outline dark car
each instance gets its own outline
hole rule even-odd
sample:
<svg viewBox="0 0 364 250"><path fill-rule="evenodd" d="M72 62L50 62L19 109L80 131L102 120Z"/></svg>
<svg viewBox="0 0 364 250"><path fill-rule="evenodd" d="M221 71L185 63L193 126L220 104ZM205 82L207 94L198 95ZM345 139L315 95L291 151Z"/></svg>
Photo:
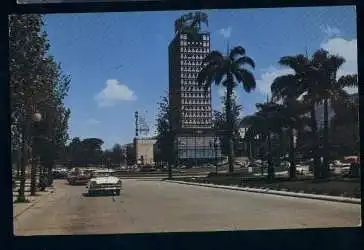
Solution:
<svg viewBox="0 0 364 250"><path fill-rule="evenodd" d="M52 170L52 175L53 179L66 179L67 177L67 171L62 169L54 169L56 170Z"/></svg>

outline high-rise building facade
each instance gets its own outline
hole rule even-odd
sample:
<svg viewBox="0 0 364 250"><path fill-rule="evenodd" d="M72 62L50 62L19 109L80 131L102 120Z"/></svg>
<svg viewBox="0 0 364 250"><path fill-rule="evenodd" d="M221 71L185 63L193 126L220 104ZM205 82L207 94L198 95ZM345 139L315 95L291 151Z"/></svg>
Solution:
<svg viewBox="0 0 364 250"><path fill-rule="evenodd" d="M201 34L199 41L189 41L186 34L177 34L171 43L169 49L170 75L170 82L169 91L171 104L176 108L173 113L173 129L185 128L203 129L212 127L211 93L209 88L205 94L204 87L198 86L197 77L201 69L203 60L210 53L210 37L208 32Z"/></svg>
<svg viewBox="0 0 364 250"><path fill-rule="evenodd" d="M197 78L203 66L203 61L210 52L210 36L209 32L200 32L198 38L191 40L183 31L178 28L178 19L175 25L175 36L169 46L169 101L171 109L171 127L175 135L175 148L179 159L209 159L217 155L213 151L216 143L216 139L213 133L212 128L211 88L208 88L206 92L204 87L198 85Z"/></svg>

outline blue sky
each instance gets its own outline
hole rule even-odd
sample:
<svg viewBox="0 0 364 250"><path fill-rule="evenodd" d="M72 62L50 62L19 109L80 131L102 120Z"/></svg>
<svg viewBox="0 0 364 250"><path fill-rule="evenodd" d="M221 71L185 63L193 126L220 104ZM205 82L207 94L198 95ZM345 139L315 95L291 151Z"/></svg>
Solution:
<svg viewBox="0 0 364 250"><path fill-rule="evenodd" d="M45 22L51 45L51 52L62 65L63 71L72 76L71 88L65 104L71 108L70 136L103 138L106 147L110 147L115 143L129 143L134 135L134 111L138 110L146 118L152 131L154 131L155 120L154 116L157 112L157 103L168 87L168 45L174 35L174 21L187 11L110 13L74 14L58 14L46 15ZM277 62L281 56L303 53L307 49L310 54L321 47L346 58L347 62L338 74L357 73L356 16L354 7L312 7L306 8L235 10L211 10L205 11L208 15L212 49L226 51L227 40L231 46L240 45L247 49L247 54L255 60L256 68L253 72L257 81L257 89L249 94L243 92L242 88L237 88L237 96L244 109L242 115L252 114L255 110L255 103L264 101L269 93L269 86L275 77L289 72L289 70L280 68ZM216 87L213 91L213 109L221 109L219 97L224 91Z"/></svg>

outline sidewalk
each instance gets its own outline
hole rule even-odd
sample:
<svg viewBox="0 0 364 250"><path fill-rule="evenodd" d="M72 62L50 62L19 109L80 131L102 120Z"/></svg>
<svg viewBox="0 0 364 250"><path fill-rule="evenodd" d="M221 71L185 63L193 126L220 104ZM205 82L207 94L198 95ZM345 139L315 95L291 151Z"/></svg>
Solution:
<svg viewBox="0 0 364 250"><path fill-rule="evenodd" d="M249 192L260 193L270 195L276 195L292 197L313 199L329 201L348 203L357 204L361 204L361 199L347 197L320 195L305 193L299 192L301 193L282 191L267 189L263 189L243 187L233 186L229 186L210 184L190 182L179 181L169 180L164 180L167 182L189 185L206 187L217 188L232 190Z"/></svg>
<svg viewBox="0 0 364 250"><path fill-rule="evenodd" d="M47 199L50 193L54 192L54 188L47 188L47 191L43 192L37 192L37 196L28 196L27 194L26 199L30 201L26 203L13 203L13 213L13 219L15 219L26 211L31 208L35 205L42 200ZM16 200L16 197L13 197L13 202Z"/></svg>

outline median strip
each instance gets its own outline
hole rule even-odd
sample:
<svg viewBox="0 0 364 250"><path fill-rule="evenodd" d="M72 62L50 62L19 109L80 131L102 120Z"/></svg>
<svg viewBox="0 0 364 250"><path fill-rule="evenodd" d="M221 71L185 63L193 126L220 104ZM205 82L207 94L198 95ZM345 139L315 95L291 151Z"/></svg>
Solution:
<svg viewBox="0 0 364 250"><path fill-rule="evenodd" d="M356 198L344 197L324 195L318 195L306 193L301 193L282 191L275 190L269 189L262 189L245 187L231 186L220 185L201 183L188 182L171 180L164 180L167 182L181 184L189 185L206 187L217 188L232 190L249 192L267 194L285 196L289 197L304 198L321 200L347 203L356 204L361 204L361 199Z"/></svg>

